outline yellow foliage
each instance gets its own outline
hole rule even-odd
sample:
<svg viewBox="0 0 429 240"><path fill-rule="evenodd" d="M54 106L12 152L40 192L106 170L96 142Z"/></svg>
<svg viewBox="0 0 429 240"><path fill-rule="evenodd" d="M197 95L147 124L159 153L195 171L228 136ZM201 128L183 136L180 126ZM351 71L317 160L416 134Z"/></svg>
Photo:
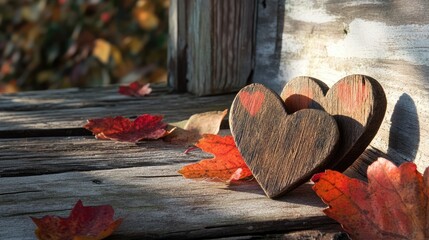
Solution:
<svg viewBox="0 0 429 240"><path fill-rule="evenodd" d="M105 64L108 63L112 48L110 43L102 39L98 39L95 41L95 45L92 53L94 57L98 58L101 62Z"/></svg>

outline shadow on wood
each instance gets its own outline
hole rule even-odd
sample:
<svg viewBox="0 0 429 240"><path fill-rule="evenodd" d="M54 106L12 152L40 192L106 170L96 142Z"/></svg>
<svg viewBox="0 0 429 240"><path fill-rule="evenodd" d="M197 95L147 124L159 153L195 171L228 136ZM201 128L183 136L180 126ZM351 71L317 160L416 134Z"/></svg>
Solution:
<svg viewBox="0 0 429 240"><path fill-rule="evenodd" d="M420 138L420 133L419 118L416 106L412 98L404 92L396 103L391 118L391 124L387 154L396 164L400 164L404 162L414 161L419 148Z"/></svg>
<svg viewBox="0 0 429 240"><path fill-rule="evenodd" d="M328 207L322 201L314 192L312 189L313 183L308 182L293 190L286 195L275 199L272 201L277 201L309 206L318 207ZM257 182L258 181L254 180L243 180L229 184L225 189L232 191L241 192L245 192L262 196L266 196L264 192Z"/></svg>
<svg viewBox="0 0 429 240"><path fill-rule="evenodd" d="M347 176L358 178L366 181L366 172L369 165L376 161L379 156L390 160L399 165L405 162L413 162L419 149L420 137L420 127L418 113L414 101L409 95L404 93L396 103L391 118L391 123L389 135L389 140L387 154L371 146L365 150L365 151L351 167L345 172Z"/></svg>

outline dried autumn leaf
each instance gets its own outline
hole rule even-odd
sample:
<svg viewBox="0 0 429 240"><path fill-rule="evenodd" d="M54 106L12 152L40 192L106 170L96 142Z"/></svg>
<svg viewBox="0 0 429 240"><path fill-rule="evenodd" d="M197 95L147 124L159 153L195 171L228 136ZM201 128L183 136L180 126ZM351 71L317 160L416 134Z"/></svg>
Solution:
<svg viewBox="0 0 429 240"><path fill-rule="evenodd" d="M312 187L317 194L330 207L324 210L325 214L342 224L343 228L350 234L353 239L429 239L429 216L428 212L429 180L429 167L425 171L424 176L418 172L415 163L405 163L398 167L386 159L380 158L368 167L368 183L350 178L338 172L328 170L324 173L315 175L312 180L317 183Z"/></svg>
<svg viewBox="0 0 429 240"><path fill-rule="evenodd" d="M126 142L136 142L145 139L158 139L167 135L172 131L166 131L167 124L162 122L162 116L155 116L147 114L143 114L132 121L130 119L119 116L113 118L109 117L105 118L86 120L89 122L83 127L89 130L94 134L97 139L107 140L107 139Z"/></svg>
<svg viewBox="0 0 429 240"><path fill-rule="evenodd" d="M102 63L106 64L109 60L110 55L111 51L112 48L110 43L105 40L101 39L97 39L96 41L95 39L95 45L92 53L94 57L98 58Z"/></svg>
<svg viewBox="0 0 429 240"><path fill-rule="evenodd" d="M169 124L177 128L172 134L166 137L165 141L177 144L193 144L199 140L205 134L216 134L219 132L221 123L228 111L228 108L223 111L213 111L191 115L190 120Z"/></svg>
<svg viewBox="0 0 429 240"><path fill-rule="evenodd" d="M124 95L136 97L141 97L149 94L152 92L152 88L150 88L150 83L144 84L139 83L141 82L136 81L131 83L127 86L120 86L118 90L119 93Z"/></svg>
<svg viewBox="0 0 429 240"><path fill-rule="evenodd" d="M197 114L192 115L184 127L185 130L191 131L197 133L201 136L204 134L216 134L219 132L221 123L228 111L228 109L223 110L225 111L214 111Z"/></svg>
<svg viewBox="0 0 429 240"><path fill-rule="evenodd" d="M158 27L160 23L160 21L156 14L153 11L147 10L144 8L135 8L133 12L133 14L135 19L142 29L147 30L152 30Z"/></svg>
<svg viewBox="0 0 429 240"><path fill-rule="evenodd" d="M211 159L204 159L197 163L191 164L184 167L178 171L186 178L200 178L214 180L227 181L243 179L252 175L250 170L245 163L238 150L232 136L222 136L210 134L207 134L195 145L204 151L213 154L215 157Z"/></svg>
<svg viewBox="0 0 429 240"><path fill-rule="evenodd" d="M119 226L122 222L122 217L114 221L113 218L114 214L114 210L110 205L92 206L83 206L83 205L80 199L72 210L69 217L65 218L50 215L39 218L30 217L37 226L35 233L39 240L76 240L80 239L91 240L96 240L105 238L111 235Z"/></svg>
<svg viewBox="0 0 429 240"><path fill-rule="evenodd" d="M5 84L1 83L0 84L0 94L5 93L15 93L19 91L19 87L17 86L17 82L16 80L12 80Z"/></svg>

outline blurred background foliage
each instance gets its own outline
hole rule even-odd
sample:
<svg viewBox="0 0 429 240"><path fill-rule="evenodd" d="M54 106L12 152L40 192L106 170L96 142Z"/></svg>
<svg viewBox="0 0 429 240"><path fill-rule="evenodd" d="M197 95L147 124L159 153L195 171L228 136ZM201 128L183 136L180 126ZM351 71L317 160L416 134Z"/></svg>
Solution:
<svg viewBox="0 0 429 240"><path fill-rule="evenodd" d="M22 90L36 90L75 87L84 87L103 86L116 83L127 83L138 80L143 83L150 82L166 82L167 77L166 64L167 57L168 15L169 0L17 0L0 0L0 92L12 92Z"/></svg>

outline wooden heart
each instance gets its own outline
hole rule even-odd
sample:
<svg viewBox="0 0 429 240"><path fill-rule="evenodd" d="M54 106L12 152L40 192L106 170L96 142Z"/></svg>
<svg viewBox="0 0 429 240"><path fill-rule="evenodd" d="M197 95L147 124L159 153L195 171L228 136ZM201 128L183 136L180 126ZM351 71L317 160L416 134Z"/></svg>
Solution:
<svg viewBox="0 0 429 240"><path fill-rule="evenodd" d="M334 155L339 138L339 130L333 117L323 111L311 109L302 110L290 115L287 114L283 101L277 94L259 84L252 84L239 91L232 104L229 117L231 131L238 148L248 166L268 197L272 198L277 197L291 190L305 182L314 174L324 169Z"/></svg>
<svg viewBox="0 0 429 240"><path fill-rule="evenodd" d="M350 75L337 82L330 90L326 84L319 80L309 77L298 77L288 82L281 93L281 97L284 101L289 114L299 110L309 108L324 110L333 116L337 122L340 132L340 145L335 158L337 160L331 168L338 171L344 171L359 157L370 143L376 134L383 120L386 109L387 101L382 86L374 79L370 77L362 75Z"/></svg>

